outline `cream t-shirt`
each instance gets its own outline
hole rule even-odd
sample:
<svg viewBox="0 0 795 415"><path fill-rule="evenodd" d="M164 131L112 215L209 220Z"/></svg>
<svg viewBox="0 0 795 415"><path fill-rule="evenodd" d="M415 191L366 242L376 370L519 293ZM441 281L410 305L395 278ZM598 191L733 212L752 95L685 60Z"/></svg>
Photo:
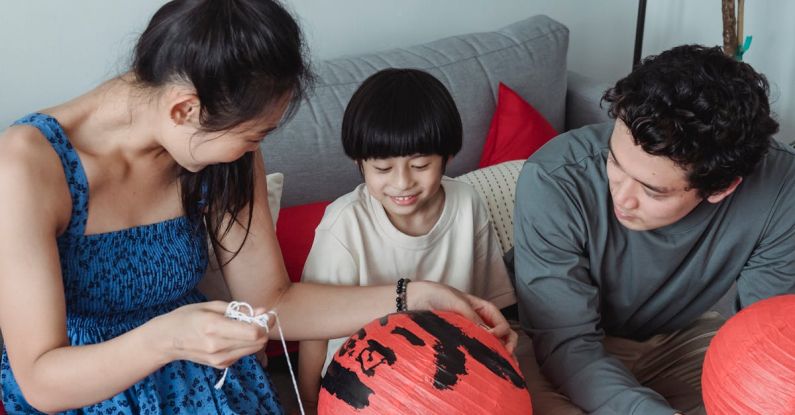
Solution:
<svg viewBox="0 0 795 415"><path fill-rule="evenodd" d="M376 199L370 196L364 184L359 185L354 191L339 198L327 207L324 216L316 230L313 244L303 271L302 281L320 283L359 286L393 284L401 277L443 283L490 301L500 308L515 304L516 298L503 261L500 245L490 221L487 208L477 192L468 184L445 177L441 182L445 193L445 204L440 218L428 234L420 236L410 236L401 232L392 224L382 206ZM345 339L330 340L323 374L336 351Z"/></svg>

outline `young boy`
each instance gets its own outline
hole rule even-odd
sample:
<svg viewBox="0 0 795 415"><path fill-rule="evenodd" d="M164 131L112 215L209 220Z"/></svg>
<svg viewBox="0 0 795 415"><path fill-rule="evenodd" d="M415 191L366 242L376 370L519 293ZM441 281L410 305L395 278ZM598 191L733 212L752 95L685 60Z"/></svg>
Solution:
<svg viewBox="0 0 795 415"><path fill-rule="evenodd" d="M357 163L366 182L330 205L317 229L313 245L303 272L302 281L346 285L369 285L393 283L401 278L440 282L491 301L500 309L515 303L514 291L507 274L498 240L490 223L487 208L475 190L467 184L443 177L446 164L460 149L462 144L462 124L456 105L444 85L428 73L412 69L387 69L372 75L356 91L346 109L342 124L342 142L346 154ZM316 406L321 376L345 338L329 341L301 341L299 357L300 393L307 406Z"/></svg>

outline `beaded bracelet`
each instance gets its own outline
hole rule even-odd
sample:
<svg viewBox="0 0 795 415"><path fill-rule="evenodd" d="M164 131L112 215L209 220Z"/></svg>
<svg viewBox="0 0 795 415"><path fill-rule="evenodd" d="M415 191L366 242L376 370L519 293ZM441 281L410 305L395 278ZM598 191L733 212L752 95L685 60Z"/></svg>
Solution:
<svg viewBox="0 0 795 415"><path fill-rule="evenodd" d="M405 278L401 278L397 281L396 290L396 308L398 312L402 312L408 310L406 298L406 294L407 286L411 279Z"/></svg>

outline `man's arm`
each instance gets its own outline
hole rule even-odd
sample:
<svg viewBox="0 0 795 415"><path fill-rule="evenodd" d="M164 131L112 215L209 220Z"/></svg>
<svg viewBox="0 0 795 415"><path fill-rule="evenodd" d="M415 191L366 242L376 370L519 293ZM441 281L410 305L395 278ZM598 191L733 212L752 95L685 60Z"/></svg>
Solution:
<svg viewBox="0 0 795 415"><path fill-rule="evenodd" d="M567 188L566 184L552 178L532 163L526 163L517 184L515 219L515 245L516 285L520 317L523 327L532 338L539 366L549 381L575 404L588 413L605 414L671 415L675 412L659 394L640 385L628 369L617 359L605 352L602 342L604 335L600 322L600 297L598 288L589 273L590 264L587 255L586 224L578 209L586 209L572 189Z"/></svg>
<svg viewBox="0 0 795 415"><path fill-rule="evenodd" d="M763 235L743 269L737 281L738 294L736 306L738 310L748 306L757 301L778 295L795 293L795 198L792 191L785 186L776 202L772 207Z"/></svg>

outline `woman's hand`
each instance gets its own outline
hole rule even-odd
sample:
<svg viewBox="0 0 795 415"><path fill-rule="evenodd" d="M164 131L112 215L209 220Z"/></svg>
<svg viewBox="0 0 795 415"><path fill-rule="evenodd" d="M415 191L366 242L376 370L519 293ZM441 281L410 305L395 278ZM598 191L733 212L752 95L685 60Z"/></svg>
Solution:
<svg viewBox="0 0 795 415"><path fill-rule="evenodd" d="M265 329L257 325L230 319L224 315L228 303L220 301L185 305L171 312L153 319L155 343L164 359L164 364L176 360L187 360L221 369L229 367L242 357L255 353L263 348L267 342L268 335ZM255 315L265 313L264 309L254 309ZM269 322L269 331L274 323L272 318Z"/></svg>
<svg viewBox="0 0 795 415"><path fill-rule="evenodd" d="M418 281L407 284L406 298L409 310L416 309L443 310L454 311L479 324L487 326L488 331L501 340L509 353L513 353L518 341L518 335L511 329L509 324L500 311L490 302L462 292L454 288L441 284L425 281Z"/></svg>

